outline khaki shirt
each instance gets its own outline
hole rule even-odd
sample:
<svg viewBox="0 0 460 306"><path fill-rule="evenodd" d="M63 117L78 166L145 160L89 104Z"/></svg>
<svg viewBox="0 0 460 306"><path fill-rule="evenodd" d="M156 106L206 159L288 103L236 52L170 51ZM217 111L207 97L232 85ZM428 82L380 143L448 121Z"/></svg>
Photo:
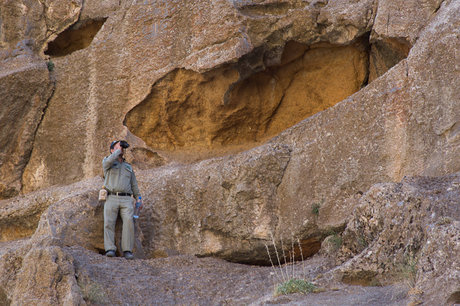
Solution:
<svg viewBox="0 0 460 306"><path fill-rule="evenodd" d="M129 193L133 194L136 199L140 196L137 181L132 166L128 163L123 161L121 163L117 160L122 150L117 149L110 155L104 158L102 162L105 180L104 181L104 185L107 190L111 192L118 192Z"/></svg>

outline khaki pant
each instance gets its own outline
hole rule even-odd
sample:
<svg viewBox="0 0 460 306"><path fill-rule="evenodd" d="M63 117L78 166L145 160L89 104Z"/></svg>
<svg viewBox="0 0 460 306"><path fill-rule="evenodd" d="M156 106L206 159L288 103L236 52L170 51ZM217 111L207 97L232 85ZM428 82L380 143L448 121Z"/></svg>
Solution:
<svg viewBox="0 0 460 306"><path fill-rule="evenodd" d="M132 252L134 243L134 233L133 210L133 198L126 196L121 196L109 195L104 206L104 246L106 251L112 250L116 251L115 240L115 226L119 211L123 222L122 232L121 247L123 252L128 251Z"/></svg>

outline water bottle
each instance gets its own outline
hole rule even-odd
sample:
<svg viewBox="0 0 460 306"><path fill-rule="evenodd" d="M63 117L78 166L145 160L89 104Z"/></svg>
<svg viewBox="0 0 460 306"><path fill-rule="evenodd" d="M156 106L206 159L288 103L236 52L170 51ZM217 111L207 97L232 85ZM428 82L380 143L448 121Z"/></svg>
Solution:
<svg viewBox="0 0 460 306"><path fill-rule="evenodd" d="M135 204L135 208L133 217L135 220L139 218L140 209L141 203L141 196L139 196L138 199Z"/></svg>
<svg viewBox="0 0 460 306"><path fill-rule="evenodd" d="M99 195L98 200L102 202L102 201L106 201L107 197L107 190L106 190L104 185L100 191L99 190Z"/></svg>

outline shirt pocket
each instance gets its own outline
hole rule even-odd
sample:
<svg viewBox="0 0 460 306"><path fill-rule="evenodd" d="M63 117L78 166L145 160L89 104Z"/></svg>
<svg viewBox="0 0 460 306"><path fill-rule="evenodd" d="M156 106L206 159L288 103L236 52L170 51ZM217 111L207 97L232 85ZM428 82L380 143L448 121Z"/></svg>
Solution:
<svg viewBox="0 0 460 306"><path fill-rule="evenodd" d="M123 166L121 169L121 175L123 178L123 179L127 178L130 179L132 174L132 168L127 166Z"/></svg>

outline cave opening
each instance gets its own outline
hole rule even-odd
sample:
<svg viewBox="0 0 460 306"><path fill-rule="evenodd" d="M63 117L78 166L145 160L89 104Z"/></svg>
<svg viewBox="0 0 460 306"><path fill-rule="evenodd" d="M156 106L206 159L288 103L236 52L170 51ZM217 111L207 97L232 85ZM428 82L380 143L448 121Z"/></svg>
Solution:
<svg viewBox="0 0 460 306"><path fill-rule="evenodd" d="M41 210L37 212L34 212L27 216L23 216L15 218L11 218L10 220L5 220L0 222L0 242L7 242L31 237L35 232L38 226L42 212Z"/></svg>
<svg viewBox="0 0 460 306"><path fill-rule="evenodd" d="M248 72L248 66L262 66L256 61L264 61L256 56L248 56L234 64L230 64L202 73L184 69L175 69L153 84L150 94L140 103L127 113L124 123L132 133L144 140L151 148L178 158L190 156L201 158L247 149L263 142L301 121L334 105L359 90L367 84L369 51L368 38L364 37L345 47L323 43L308 46L294 41L287 42L278 64Z"/></svg>
<svg viewBox="0 0 460 306"><path fill-rule="evenodd" d="M259 145L310 116L329 108L365 87L368 83L379 77L407 56L411 47L405 41L394 39L371 41L369 33L348 45L334 45L327 43L308 45L293 41L287 42L276 64L266 64L272 61L270 50L259 48L241 58L237 63L227 64L202 73L180 68L173 70L154 83L148 96L126 114L124 125L135 135L144 140L149 147L170 159L187 162L239 152Z"/></svg>
<svg viewBox="0 0 460 306"><path fill-rule="evenodd" d="M101 19L87 20L83 22L78 22L61 33L52 41L48 43L47 50L46 48L45 54L54 57L59 57L68 55L75 51L87 48L91 43L96 35L99 31L105 22L107 18L103 18Z"/></svg>
<svg viewBox="0 0 460 306"><path fill-rule="evenodd" d="M304 261L318 253L321 247L321 243L324 237L311 237L304 239L299 239L296 241L289 241L279 242L275 245L273 244L263 244L246 253L234 254L227 258L223 258L231 262L248 265L280 267L283 265L295 265L300 262Z"/></svg>

